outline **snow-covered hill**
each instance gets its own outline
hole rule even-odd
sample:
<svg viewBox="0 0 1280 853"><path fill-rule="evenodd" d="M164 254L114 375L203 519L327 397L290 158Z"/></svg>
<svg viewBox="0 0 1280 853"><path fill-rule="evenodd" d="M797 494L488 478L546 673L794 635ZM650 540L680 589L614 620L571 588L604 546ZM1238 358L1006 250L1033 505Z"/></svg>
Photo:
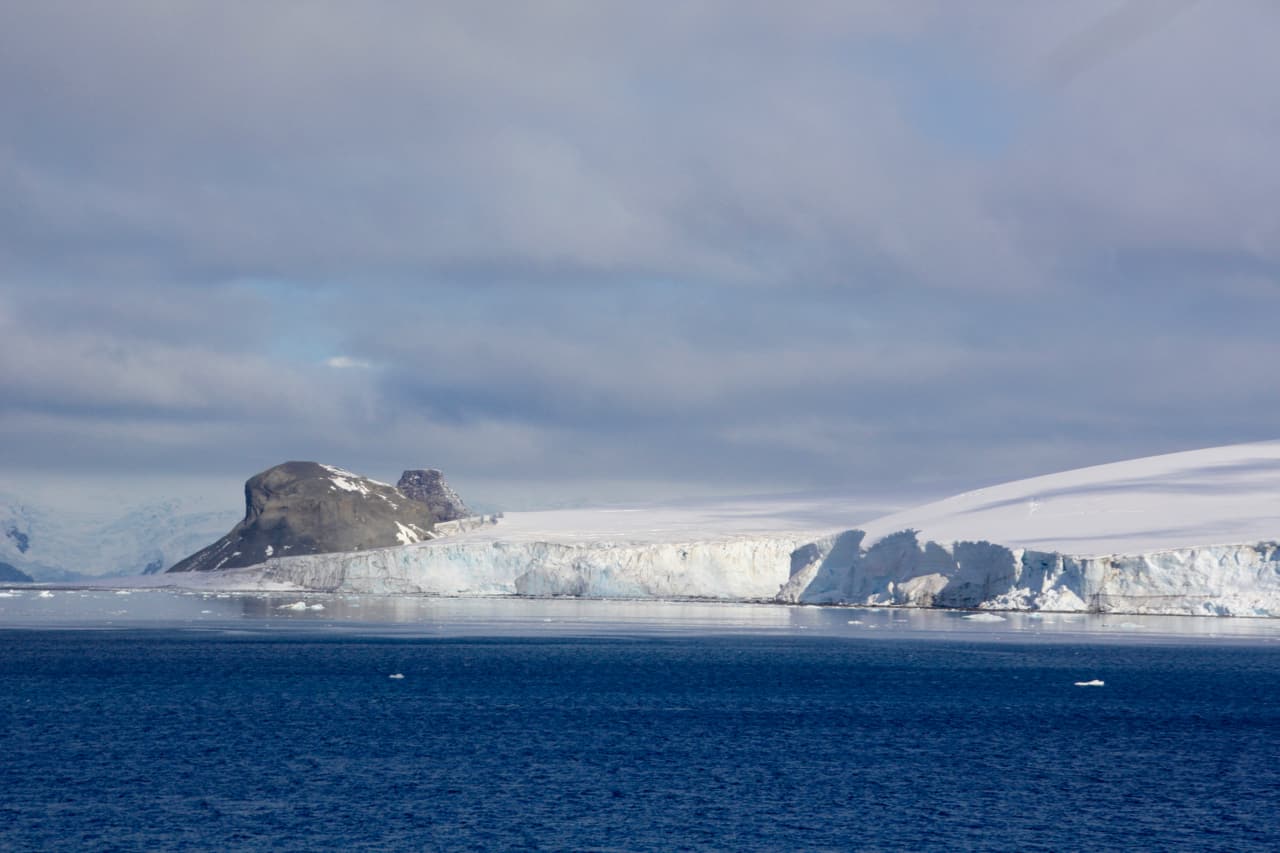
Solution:
<svg viewBox="0 0 1280 853"><path fill-rule="evenodd" d="M213 581L224 585L457 595L486 594L763 599L793 602L1280 616L1280 441L1172 454L1088 468L986 488L859 524L857 507L798 501L655 509L512 513L501 521L427 543L355 553L278 559Z"/></svg>
<svg viewBox="0 0 1280 853"><path fill-rule="evenodd" d="M0 559L38 580L53 581L114 574L135 574L162 570L224 532L240 516L235 510L213 511L192 501L175 499L131 507L83 512L58 511L9 495L0 495Z"/></svg>
<svg viewBox="0 0 1280 853"><path fill-rule="evenodd" d="M868 543L904 529L918 530L922 538L938 541L986 540L1012 546L1081 555L1133 554L1193 546L1254 542L1280 537L1280 440L1205 449L1100 465L983 488L883 517L863 526Z"/></svg>
<svg viewBox="0 0 1280 853"><path fill-rule="evenodd" d="M1280 616L1280 442L1265 442L1164 455L1092 467L985 488L885 517L815 544L815 559L789 579L779 595L780 600L811 603L863 603L1005 608Z"/></svg>

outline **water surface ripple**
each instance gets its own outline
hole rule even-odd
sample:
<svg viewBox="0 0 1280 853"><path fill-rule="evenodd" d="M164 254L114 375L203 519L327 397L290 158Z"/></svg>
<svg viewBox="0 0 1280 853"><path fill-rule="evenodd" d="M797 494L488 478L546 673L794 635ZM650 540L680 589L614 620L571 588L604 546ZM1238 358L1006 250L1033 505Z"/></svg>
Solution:
<svg viewBox="0 0 1280 853"><path fill-rule="evenodd" d="M849 850L1278 850L1280 653L1266 645L1009 643L794 636L418 638L280 635L206 636L156 629L141 631L0 631L0 849L30 849ZM1105 680L1105 688L1075 687L1090 678Z"/></svg>

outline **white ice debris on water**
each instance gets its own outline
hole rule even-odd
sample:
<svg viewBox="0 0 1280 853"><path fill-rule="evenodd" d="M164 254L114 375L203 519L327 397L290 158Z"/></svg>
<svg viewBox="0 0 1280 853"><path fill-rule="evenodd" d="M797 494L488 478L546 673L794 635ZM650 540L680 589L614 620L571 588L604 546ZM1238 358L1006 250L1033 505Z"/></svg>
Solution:
<svg viewBox="0 0 1280 853"><path fill-rule="evenodd" d="M1006 621L1005 617L992 613L976 613L963 616L964 619L979 622L995 623Z"/></svg>
<svg viewBox="0 0 1280 853"><path fill-rule="evenodd" d="M43 590L38 593L38 598L45 598L45 599L54 597L54 593L48 590Z"/></svg>
<svg viewBox="0 0 1280 853"><path fill-rule="evenodd" d="M398 680L402 680L406 677L401 673L395 673L388 675L389 679Z"/></svg>
<svg viewBox="0 0 1280 853"><path fill-rule="evenodd" d="M273 558L238 578L259 586L342 592L709 599L1006 610L1262 616L1280 616L1280 441L1138 459L994 486L865 522L857 505L817 501L745 501L664 507L508 513L499 524L464 530L442 538L369 551ZM994 613L977 613L974 621L998 621Z"/></svg>
<svg viewBox="0 0 1280 853"><path fill-rule="evenodd" d="M1101 687L1105 685L1104 680L1093 679L1095 680L1083 681L1074 682L1074 686L1083 687Z"/></svg>
<svg viewBox="0 0 1280 853"><path fill-rule="evenodd" d="M325 605L318 603L308 605L303 600L291 603L277 606L277 610L301 612L306 611L321 611L325 610Z"/></svg>

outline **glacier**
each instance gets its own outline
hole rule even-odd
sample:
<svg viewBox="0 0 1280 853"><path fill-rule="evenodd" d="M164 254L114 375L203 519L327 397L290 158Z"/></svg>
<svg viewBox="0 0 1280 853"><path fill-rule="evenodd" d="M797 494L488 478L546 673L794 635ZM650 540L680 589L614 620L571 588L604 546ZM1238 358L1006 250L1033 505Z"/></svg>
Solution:
<svg viewBox="0 0 1280 853"><path fill-rule="evenodd" d="M833 523L857 513L859 508L782 502L710 506L509 513L497 523L466 525L439 539L378 550L271 558L257 566L188 581L202 586L455 596L557 596L688 599L975 609L1279 617L1280 607L1280 441L1149 457L1003 484L848 526Z"/></svg>
<svg viewBox="0 0 1280 853"><path fill-rule="evenodd" d="M695 599L791 603L1181 615L1280 616L1280 547L1274 542L1181 549L1126 556L1082 557L977 542L923 543L909 530L862 548L863 531L853 530L811 541L779 536L671 543L433 542L361 552L274 558L256 567L198 579L201 585L234 588L451 596L570 596L600 598Z"/></svg>
<svg viewBox="0 0 1280 853"><path fill-rule="evenodd" d="M125 576L159 571L218 537L240 517L235 508L217 509L217 504L196 496L122 506L113 502L75 511L57 510L32 500L0 492L0 562L11 564L41 582L77 581L112 575Z"/></svg>

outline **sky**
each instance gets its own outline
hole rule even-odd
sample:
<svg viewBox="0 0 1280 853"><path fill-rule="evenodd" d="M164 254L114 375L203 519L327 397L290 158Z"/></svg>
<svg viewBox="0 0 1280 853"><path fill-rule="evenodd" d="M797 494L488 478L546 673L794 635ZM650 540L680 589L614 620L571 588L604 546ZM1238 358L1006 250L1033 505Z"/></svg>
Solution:
<svg viewBox="0 0 1280 853"><path fill-rule="evenodd" d="M1089 464L1280 436L1280 334L1280 99L1279 6L1269 0L1080 0L1076 2L601 2L47 2L0 7L0 490L66 501L190 490L238 505L242 480L285 459L315 459L388 480L410 467L438 467L475 503L512 508L710 495L824 492L864 495L889 505Z"/></svg>

